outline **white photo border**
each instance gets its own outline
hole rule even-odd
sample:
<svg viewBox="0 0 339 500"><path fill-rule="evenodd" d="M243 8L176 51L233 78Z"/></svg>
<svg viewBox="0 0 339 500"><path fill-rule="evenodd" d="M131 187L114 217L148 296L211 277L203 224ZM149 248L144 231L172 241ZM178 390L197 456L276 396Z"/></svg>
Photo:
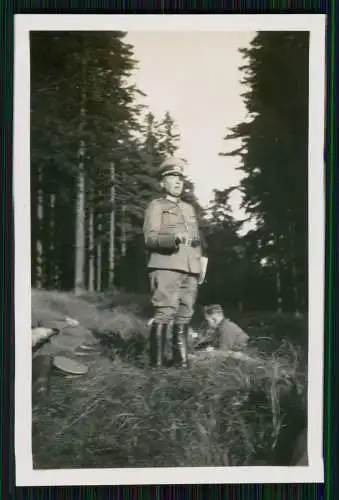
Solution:
<svg viewBox="0 0 339 500"><path fill-rule="evenodd" d="M323 353L324 319L325 199L324 168L325 63L325 39L326 15L321 14L207 15L72 15L18 14L14 16L15 35L14 42L14 161L13 169L15 240L15 451L16 486L72 486L172 484L323 483L324 471L322 447L323 421ZM309 240L309 311L308 443L309 465L305 467L232 467L81 469L34 470L32 459L31 350L31 314L30 187L30 31L53 31L67 31L216 31L310 31L309 74L309 159L308 180L309 198L308 202Z"/></svg>

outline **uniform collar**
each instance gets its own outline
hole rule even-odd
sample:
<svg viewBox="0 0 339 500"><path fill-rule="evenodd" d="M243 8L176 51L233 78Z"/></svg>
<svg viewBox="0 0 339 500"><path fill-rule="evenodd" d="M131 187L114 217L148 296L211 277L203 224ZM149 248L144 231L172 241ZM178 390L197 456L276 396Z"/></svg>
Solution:
<svg viewBox="0 0 339 500"><path fill-rule="evenodd" d="M166 194L164 198L168 203L169 203L175 206L179 206L181 202L181 198L178 198L177 201L173 201L172 199L167 198Z"/></svg>

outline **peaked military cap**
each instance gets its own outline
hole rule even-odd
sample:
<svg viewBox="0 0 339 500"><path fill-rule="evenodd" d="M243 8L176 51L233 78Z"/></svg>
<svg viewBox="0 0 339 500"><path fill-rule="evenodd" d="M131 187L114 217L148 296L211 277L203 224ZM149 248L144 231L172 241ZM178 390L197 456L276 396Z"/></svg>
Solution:
<svg viewBox="0 0 339 500"><path fill-rule="evenodd" d="M166 159L160 166L159 170L159 174L160 178L161 178L167 175L184 175L184 162L180 158L173 157Z"/></svg>
<svg viewBox="0 0 339 500"><path fill-rule="evenodd" d="M204 307L204 313L209 316L213 314L223 314L223 310L220 304L213 304Z"/></svg>

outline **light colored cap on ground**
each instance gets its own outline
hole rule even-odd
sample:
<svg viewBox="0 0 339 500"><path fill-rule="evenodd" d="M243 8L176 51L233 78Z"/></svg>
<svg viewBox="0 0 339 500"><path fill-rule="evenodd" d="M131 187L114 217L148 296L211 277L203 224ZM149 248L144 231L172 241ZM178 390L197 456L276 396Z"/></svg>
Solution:
<svg viewBox="0 0 339 500"><path fill-rule="evenodd" d="M83 375L87 373L88 371L88 367L84 364L63 356L56 356L53 360L53 365L59 370L65 373L75 375Z"/></svg>

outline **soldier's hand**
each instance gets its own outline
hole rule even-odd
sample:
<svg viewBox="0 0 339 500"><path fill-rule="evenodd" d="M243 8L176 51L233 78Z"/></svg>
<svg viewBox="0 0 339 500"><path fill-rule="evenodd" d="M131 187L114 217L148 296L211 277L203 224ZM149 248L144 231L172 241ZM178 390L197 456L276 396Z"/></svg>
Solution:
<svg viewBox="0 0 339 500"><path fill-rule="evenodd" d="M186 235L182 233L179 233L175 235L175 240L176 244L179 244L185 241L186 241L187 237Z"/></svg>

